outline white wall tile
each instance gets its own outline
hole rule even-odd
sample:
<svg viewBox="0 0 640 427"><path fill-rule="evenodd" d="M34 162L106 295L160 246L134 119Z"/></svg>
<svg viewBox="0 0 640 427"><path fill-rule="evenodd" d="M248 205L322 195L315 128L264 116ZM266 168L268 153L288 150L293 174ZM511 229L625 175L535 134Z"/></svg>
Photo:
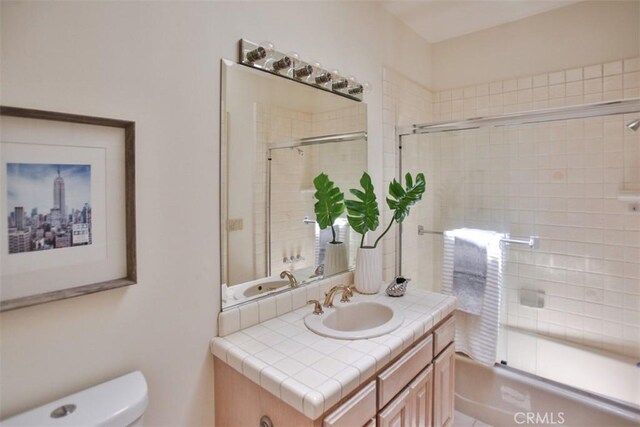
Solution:
<svg viewBox="0 0 640 427"><path fill-rule="evenodd" d="M603 65L601 64L598 64L590 66L584 67L583 71L583 75L585 80L589 79L602 77L603 73Z"/></svg>
<svg viewBox="0 0 640 427"><path fill-rule="evenodd" d="M535 88L546 86L549 84L549 78L548 74L544 73L546 74L540 74L533 77L532 86Z"/></svg>
<svg viewBox="0 0 640 427"><path fill-rule="evenodd" d="M259 312L259 317L260 323L270 319L276 317L276 298L270 297L262 299L258 302Z"/></svg>
<svg viewBox="0 0 640 427"><path fill-rule="evenodd" d="M549 85L553 85L565 83L565 73L564 71L561 71L557 72L549 73L548 78L548 83Z"/></svg>
<svg viewBox="0 0 640 427"><path fill-rule="evenodd" d="M574 342L640 358L640 344L620 337L625 322L638 320L640 313L636 298L640 293L640 219L616 200L620 188L633 184L640 187L640 165L637 159L640 136L625 131L623 123L635 117L607 117L536 125L513 130L480 130L467 133L431 136L428 144L422 145L424 159L415 154L415 167L424 164L435 170L430 181L439 198L433 201L438 212L430 218L432 230L464 226L509 229L513 235L528 235L533 228L541 237L541 247L534 255L517 247L510 248L510 261L507 265L507 295L514 295L514 299L508 301L505 322ZM622 60L479 85L475 87L476 97L465 97L462 110L463 118L477 115L556 107L640 96L640 57ZM518 304L517 290L522 287L546 289L548 306L539 311L537 321L531 310ZM435 241L419 251L435 261L427 275L438 281L440 241ZM439 118L447 120L457 116L453 103L448 103ZM407 256L404 261L417 263L417 257ZM615 330L618 337L610 337L606 330ZM522 169L521 164L530 164L533 168ZM430 224L422 218L420 224ZM632 221L630 230L625 224Z"/></svg>
<svg viewBox="0 0 640 427"><path fill-rule="evenodd" d="M219 328L219 336L225 336L240 330L240 311L237 307L220 313L218 322Z"/></svg>
<svg viewBox="0 0 640 427"><path fill-rule="evenodd" d="M632 58L624 60L624 71L625 73L629 72L640 71L640 58L636 57L637 58Z"/></svg>
<svg viewBox="0 0 640 427"><path fill-rule="evenodd" d="M256 324L259 322L259 312L257 303L250 303L239 308L240 314L240 325L241 329L247 328Z"/></svg>
<svg viewBox="0 0 640 427"><path fill-rule="evenodd" d="M623 70L623 61L616 61L612 62L603 64L603 75L605 76L609 76L618 74L622 74Z"/></svg>
<svg viewBox="0 0 640 427"><path fill-rule="evenodd" d="M578 81L583 79L583 69L581 68L575 68L577 69L566 70L565 74L566 76L566 82L569 82Z"/></svg>

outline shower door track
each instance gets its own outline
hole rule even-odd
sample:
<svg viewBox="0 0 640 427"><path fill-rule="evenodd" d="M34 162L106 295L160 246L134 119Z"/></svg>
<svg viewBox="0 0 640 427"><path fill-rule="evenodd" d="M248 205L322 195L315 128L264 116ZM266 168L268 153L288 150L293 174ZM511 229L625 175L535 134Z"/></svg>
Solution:
<svg viewBox="0 0 640 427"><path fill-rule="evenodd" d="M633 113L640 113L640 97L620 100L610 101L520 112L450 121L415 124L403 126L396 126L396 141L398 152L396 163L398 174L398 180L402 181L402 136L470 130L484 128L512 126L585 118ZM401 249L403 225L399 223L399 228L396 238L396 275L401 275L402 253Z"/></svg>
<svg viewBox="0 0 640 427"><path fill-rule="evenodd" d="M415 134L424 134L455 131L467 130L491 127L512 126L575 119L612 115L640 112L640 98L603 102L529 111L451 121L408 125L396 127L396 133L398 137Z"/></svg>

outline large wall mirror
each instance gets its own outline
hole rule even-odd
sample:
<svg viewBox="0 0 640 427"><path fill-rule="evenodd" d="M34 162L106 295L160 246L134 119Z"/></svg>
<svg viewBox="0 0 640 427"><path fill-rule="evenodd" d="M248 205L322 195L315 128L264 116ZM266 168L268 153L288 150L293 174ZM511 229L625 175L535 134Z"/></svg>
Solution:
<svg viewBox="0 0 640 427"><path fill-rule="evenodd" d="M323 171L345 192L356 187L363 171L367 169L366 104L228 61L222 60L221 167L222 309L292 289L293 278L299 287L337 271L324 272L326 247L332 236L331 229L320 230L315 220L313 179ZM335 230L346 247L348 261L343 271L353 266L358 237L350 228L345 216L335 221Z"/></svg>

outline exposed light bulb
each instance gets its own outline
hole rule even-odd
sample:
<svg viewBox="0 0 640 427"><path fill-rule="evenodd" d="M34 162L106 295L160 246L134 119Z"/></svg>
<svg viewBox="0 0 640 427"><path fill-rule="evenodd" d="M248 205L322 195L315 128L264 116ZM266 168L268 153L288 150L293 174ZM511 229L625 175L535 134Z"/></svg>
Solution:
<svg viewBox="0 0 640 427"><path fill-rule="evenodd" d="M264 48L267 54L267 56L270 56L274 50L275 48L274 44L268 41L263 41L265 42L260 43L260 46Z"/></svg>
<svg viewBox="0 0 640 427"><path fill-rule="evenodd" d="M319 62L312 62L313 72L312 78L314 83L318 85L324 85L331 81L332 77L331 73L325 71L322 66Z"/></svg>
<svg viewBox="0 0 640 427"><path fill-rule="evenodd" d="M373 89L371 83L367 82L363 82L362 84L363 88L363 94L367 94L371 93Z"/></svg>
<svg viewBox="0 0 640 427"><path fill-rule="evenodd" d="M269 57L273 51L274 47L273 43L267 42L263 42L254 49L246 53L246 60L251 63L264 59Z"/></svg>
<svg viewBox="0 0 640 427"><path fill-rule="evenodd" d="M282 70L287 69L293 64L291 60L288 56L284 56L277 61L273 61L271 65L273 71L278 72Z"/></svg>

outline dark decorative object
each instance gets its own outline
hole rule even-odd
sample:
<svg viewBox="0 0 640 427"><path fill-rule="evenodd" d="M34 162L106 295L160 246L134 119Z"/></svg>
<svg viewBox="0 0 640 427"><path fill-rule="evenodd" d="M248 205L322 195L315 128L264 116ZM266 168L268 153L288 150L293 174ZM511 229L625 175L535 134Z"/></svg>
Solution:
<svg viewBox="0 0 640 427"><path fill-rule="evenodd" d="M386 290L387 295L394 297L400 297L404 295L406 291L408 283L412 279L405 278L402 276L397 276L389 285Z"/></svg>

